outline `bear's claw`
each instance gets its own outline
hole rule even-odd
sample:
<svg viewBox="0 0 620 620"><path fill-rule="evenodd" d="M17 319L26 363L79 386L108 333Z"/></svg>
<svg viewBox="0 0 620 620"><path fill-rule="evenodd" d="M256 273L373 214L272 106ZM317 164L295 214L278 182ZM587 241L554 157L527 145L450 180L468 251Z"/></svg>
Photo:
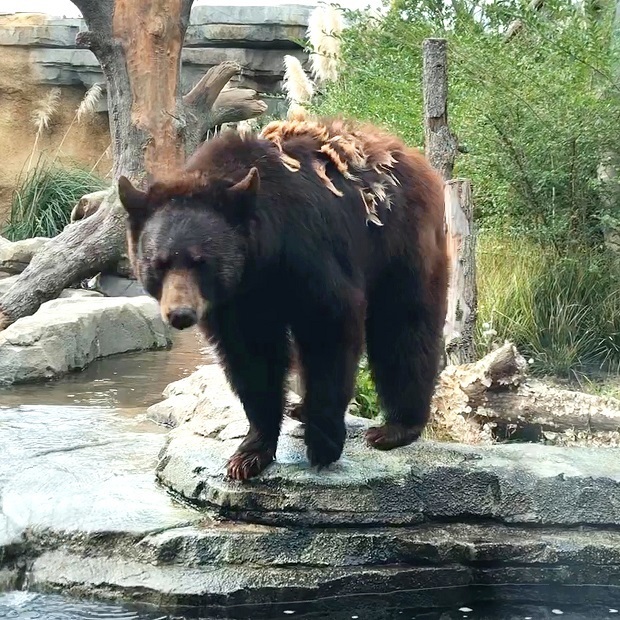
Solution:
<svg viewBox="0 0 620 620"><path fill-rule="evenodd" d="M227 474L231 479L242 481L247 480L260 474L274 459L273 453L266 451L241 451L235 453L229 460L227 466Z"/></svg>

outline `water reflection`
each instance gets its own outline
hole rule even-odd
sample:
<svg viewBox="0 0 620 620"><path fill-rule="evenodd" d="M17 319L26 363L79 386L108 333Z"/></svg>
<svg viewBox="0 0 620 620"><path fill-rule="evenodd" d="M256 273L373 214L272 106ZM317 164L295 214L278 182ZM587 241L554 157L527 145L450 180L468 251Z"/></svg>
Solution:
<svg viewBox="0 0 620 620"><path fill-rule="evenodd" d="M123 409L143 409L162 399L161 393L168 384L190 374L199 366L214 361L205 342L196 329L175 333L173 347L167 351L150 351L125 354L95 361L83 371L70 374L59 380L35 384L15 386L0 390L0 406L38 405L42 403L49 405L76 405Z"/></svg>
<svg viewBox="0 0 620 620"><path fill-rule="evenodd" d="M534 606L484 605L465 608L428 611L402 608L390 608L389 603L382 611L366 609L363 605L336 612L305 614L301 611L283 608L270 614L259 613L262 620L280 620L284 618L302 618L306 620L324 618L331 620L489 620L546 620L559 617L565 620L609 620L619 617L618 610L605 607L567 608ZM206 616L191 615L182 617L149 610L139 610L134 607L81 601L55 595L47 595L25 592L0 593L0 619L27 620L177 620L192 619L209 620ZM233 617L251 619L255 616L249 608L246 614Z"/></svg>
<svg viewBox="0 0 620 620"><path fill-rule="evenodd" d="M58 596L50 595L43 595L27 592L13 592L0 595L0 619L29 620L165 620L169 617L154 613L141 613L126 607L97 603L75 601Z"/></svg>

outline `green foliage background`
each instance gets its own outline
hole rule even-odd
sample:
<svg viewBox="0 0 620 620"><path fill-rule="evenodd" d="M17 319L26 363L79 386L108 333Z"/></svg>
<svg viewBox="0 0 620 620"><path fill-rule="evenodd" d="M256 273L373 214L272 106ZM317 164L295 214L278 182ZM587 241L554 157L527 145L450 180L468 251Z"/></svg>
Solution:
<svg viewBox="0 0 620 620"><path fill-rule="evenodd" d="M347 14L353 25L343 33L343 62L339 81L329 86L317 105L320 113L352 116L376 122L401 135L409 144L423 146L422 101L422 43L425 37L440 36L449 39L449 125L469 151L457 160L455 174L473 180L478 225L511 234L524 234L564 251L584 243L591 248L600 245L603 226L618 221L618 204L612 209L605 205L604 194L610 191L597 181L597 167L620 143L620 86L616 75L619 59L612 46L613 6L594 15L564 0L546 1L541 11L532 11L513 1L497 1L487 5L457 0L450 5L429 0L397 0L381 22L362 12ZM519 34L506 43L504 31L517 18L524 24Z"/></svg>

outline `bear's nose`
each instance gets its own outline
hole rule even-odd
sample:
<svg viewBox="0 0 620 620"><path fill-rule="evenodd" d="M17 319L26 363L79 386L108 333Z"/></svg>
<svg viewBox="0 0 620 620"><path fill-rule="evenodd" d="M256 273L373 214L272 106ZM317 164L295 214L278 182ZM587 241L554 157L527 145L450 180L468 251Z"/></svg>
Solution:
<svg viewBox="0 0 620 620"><path fill-rule="evenodd" d="M181 307L171 310L168 314L168 320L171 326L178 330L182 330L191 327L197 323L197 315L196 311L188 307Z"/></svg>

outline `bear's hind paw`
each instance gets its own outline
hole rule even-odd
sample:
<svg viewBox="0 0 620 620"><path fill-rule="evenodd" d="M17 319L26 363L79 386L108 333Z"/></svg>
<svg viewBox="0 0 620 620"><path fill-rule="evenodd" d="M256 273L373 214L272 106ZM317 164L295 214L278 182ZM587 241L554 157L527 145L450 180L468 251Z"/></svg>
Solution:
<svg viewBox="0 0 620 620"><path fill-rule="evenodd" d="M227 464L227 473L229 478L240 481L244 481L259 475L274 459L274 454L269 451L238 451L229 460Z"/></svg>
<svg viewBox="0 0 620 620"><path fill-rule="evenodd" d="M380 450L391 450L395 448L411 444L419 438L424 428L420 426L410 427L398 424L386 424L384 425L370 428L366 433L366 441L370 446Z"/></svg>

